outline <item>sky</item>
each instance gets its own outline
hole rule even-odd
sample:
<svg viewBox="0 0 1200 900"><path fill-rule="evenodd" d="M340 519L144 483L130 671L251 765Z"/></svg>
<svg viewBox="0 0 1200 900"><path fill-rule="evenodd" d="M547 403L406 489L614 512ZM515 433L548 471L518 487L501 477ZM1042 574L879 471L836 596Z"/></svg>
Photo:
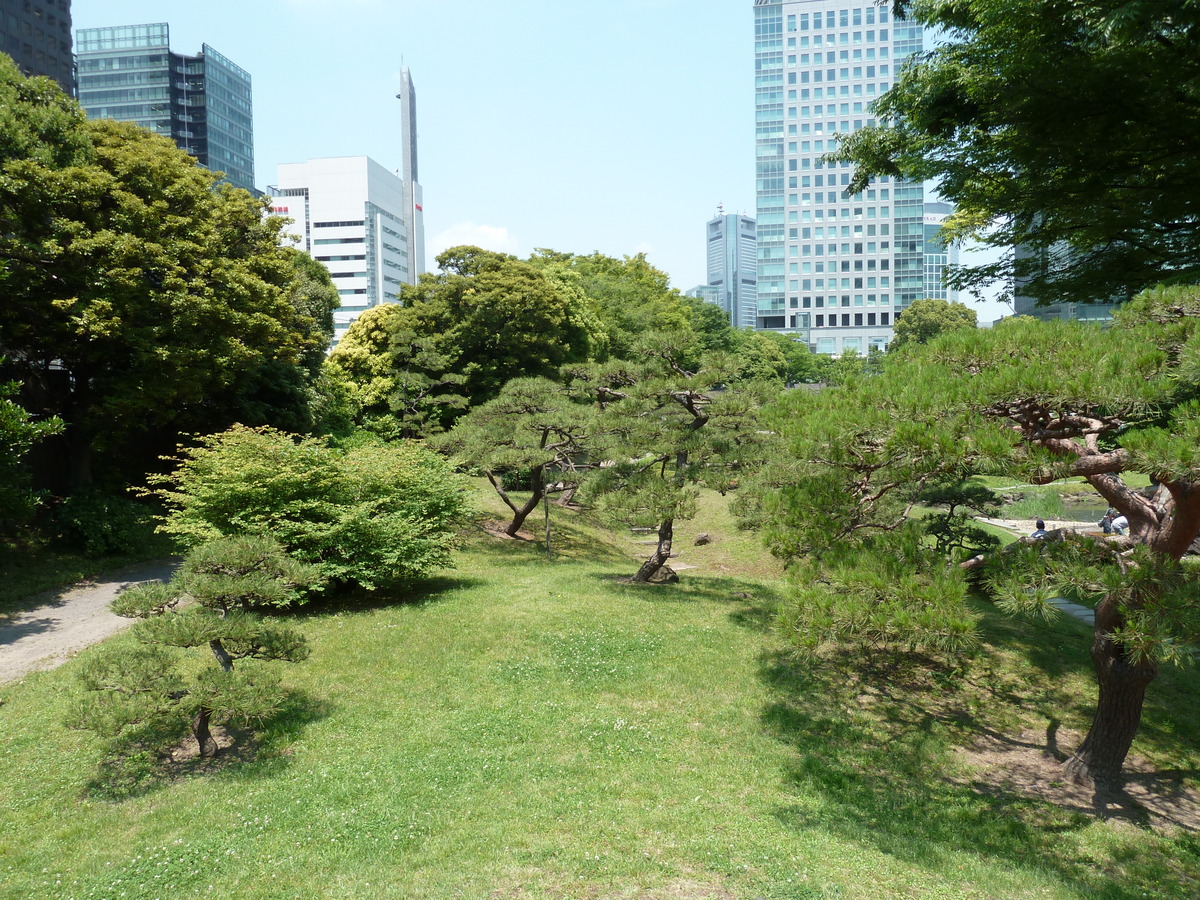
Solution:
<svg viewBox="0 0 1200 900"><path fill-rule="evenodd" d="M262 189L275 182L277 164L331 156L368 156L391 170L401 166L400 67L408 66L417 92L419 175L424 194L427 269L441 250L464 242L525 257L538 248L585 254L595 251L618 257L642 252L683 291L705 282L705 224L718 211L755 213L753 0L560 0L188 0L72 0L74 28L167 22L174 52L196 54L205 42L252 74L257 184ZM1010 312L994 301L976 306L981 323Z"/></svg>

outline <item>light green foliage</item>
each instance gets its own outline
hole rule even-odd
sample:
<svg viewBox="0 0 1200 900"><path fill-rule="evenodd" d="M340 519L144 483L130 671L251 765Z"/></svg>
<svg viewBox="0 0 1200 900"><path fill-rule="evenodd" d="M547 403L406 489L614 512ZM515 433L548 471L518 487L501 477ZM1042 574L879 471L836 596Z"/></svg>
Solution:
<svg viewBox="0 0 1200 900"><path fill-rule="evenodd" d="M937 183L940 194L958 205L947 227L950 238L970 237L1009 251L996 262L970 267L959 281L973 287L1016 273L1032 279L1023 291L1034 297L1087 303L1128 297L1170 275L1181 282L1194 281L1200 269L1196 191L1200 162L1192 149L1200 140L1197 86L1200 82L1200 8L1191 0L1100 0L1083 4L1056 0L959 0L899 0L893 5L917 22L944 31L950 38L899 70L896 85L873 105L879 125L845 137L838 155L859 167L850 190L860 190L869 176L881 174ZM1044 268L1034 252L1025 262L1015 261L1010 248L1017 244L1058 256L1056 263ZM1058 252L1060 242L1072 248L1069 257Z"/></svg>
<svg viewBox="0 0 1200 900"><path fill-rule="evenodd" d="M0 307L0 351L9 357L7 368L43 398L34 415L58 415L67 425L72 483L89 484L93 449L105 450L114 463L139 450L136 439L147 431L206 427L236 405L235 395L265 366L293 367L320 342L309 317L300 315L287 296L293 273L288 252L279 247L279 219L264 216L264 204L246 192L217 184L217 178L165 138L124 123L85 120L73 101L54 93L44 80L24 81L7 58L0 60L0 105L7 126L0 150L0 278L6 300ZM278 390L279 372L267 379L271 390Z"/></svg>
<svg viewBox="0 0 1200 900"><path fill-rule="evenodd" d="M262 721L275 713L283 699L275 675L252 667L235 667L235 661L247 659L299 662L310 654L301 634L268 621L252 610L290 606L319 581L318 572L289 558L280 545L264 537L223 537L194 549L170 583L137 586L119 597L112 608L120 615L142 619L132 630L140 644L94 655L80 673L86 694L78 711L79 723L117 741L110 749L125 754L138 744L172 734L171 724L189 720L202 757L217 752L209 730L213 722ZM209 647L216 664L191 675L180 656L166 652L164 648L191 649Z"/></svg>
<svg viewBox="0 0 1200 900"><path fill-rule="evenodd" d="M437 258L443 272L424 276L418 285L405 288L401 303L369 311L356 321L330 357L330 365L352 384L365 416L395 416L404 436L433 433L451 424L462 409L491 400L511 377L552 376L561 364L587 359L592 350L592 336L597 326L586 299L568 283L516 258L471 247L452 247Z"/></svg>
<svg viewBox="0 0 1200 900"><path fill-rule="evenodd" d="M333 449L319 439L297 437L271 428L252 429L236 426L226 432L201 438L197 446L181 451L174 474L150 479L169 510L161 528L191 548L219 536L267 534L279 541L297 560L314 565L328 581L372 589L383 584L417 578L451 564L450 554L457 542L452 528L466 510L460 484L437 455L410 444L359 446L344 452Z"/></svg>
<svg viewBox="0 0 1200 900"><path fill-rule="evenodd" d="M939 335L956 329L977 327L977 317L975 311L961 303L938 299L921 299L914 302L898 316L894 328L894 336L888 348L891 352L903 347L927 343Z"/></svg>

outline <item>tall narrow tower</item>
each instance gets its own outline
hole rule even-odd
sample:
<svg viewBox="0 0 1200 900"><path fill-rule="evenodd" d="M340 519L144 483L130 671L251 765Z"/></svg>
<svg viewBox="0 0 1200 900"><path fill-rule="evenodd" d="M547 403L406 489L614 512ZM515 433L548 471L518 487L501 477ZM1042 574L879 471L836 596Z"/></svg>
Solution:
<svg viewBox="0 0 1200 900"><path fill-rule="evenodd" d="M404 220L407 236L409 282L416 284L421 273L425 271L424 254L423 197L419 181L416 114L416 95L409 69L402 67L402 90L397 96L401 103L403 153L402 168L405 207Z"/></svg>

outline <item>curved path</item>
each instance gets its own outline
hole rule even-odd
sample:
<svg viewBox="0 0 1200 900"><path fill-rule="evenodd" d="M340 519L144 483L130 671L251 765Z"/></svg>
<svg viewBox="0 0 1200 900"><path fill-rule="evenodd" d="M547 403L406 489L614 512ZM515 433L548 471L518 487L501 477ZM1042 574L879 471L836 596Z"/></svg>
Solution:
<svg viewBox="0 0 1200 900"><path fill-rule="evenodd" d="M0 683L15 680L31 672L55 667L83 649L130 626L136 620L119 617L109 610L109 604L119 593L136 584L148 581L167 581L178 566L178 559L163 559L135 565L106 573L88 581L36 595L31 599L38 607L16 614L7 620L0 619Z"/></svg>

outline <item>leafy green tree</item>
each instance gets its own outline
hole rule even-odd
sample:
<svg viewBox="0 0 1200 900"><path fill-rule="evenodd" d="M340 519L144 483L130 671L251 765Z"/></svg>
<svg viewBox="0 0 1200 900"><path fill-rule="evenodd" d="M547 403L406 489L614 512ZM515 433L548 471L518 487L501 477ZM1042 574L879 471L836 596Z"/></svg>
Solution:
<svg viewBox="0 0 1200 900"><path fill-rule="evenodd" d="M982 569L1007 609L1051 615L1046 600L1065 588L1097 600L1091 654L1100 693L1090 733L1066 765L1073 777L1104 782L1117 779L1139 724L1143 698L1162 661L1178 658L1200 638L1196 584L1178 565L1200 529L1200 288L1169 288L1148 292L1122 310L1112 328L1015 318L989 330L959 329L911 352L889 356L880 376L849 381L841 389L811 396L788 396L773 422L785 439L792 458L772 471L766 494L773 546L785 557L816 556L829 549L901 530L922 493L946 479L986 470L1043 485L1064 476L1081 476L1130 521L1130 536L1090 549L1072 541L1043 545L989 570L984 556L963 562L964 569ZM1131 487L1129 475L1149 476L1149 489Z"/></svg>
<svg viewBox="0 0 1200 900"><path fill-rule="evenodd" d="M505 382L514 377L544 377L553 375L561 364L588 359L595 321L583 296L536 267L506 255L468 247L455 247L438 256L441 274L424 276L418 286L406 287L400 305L377 308L356 320L331 356L331 365L354 385L366 416L395 415L400 422L402 435L429 433L448 426L467 406L484 403L496 396Z"/></svg>
<svg viewBox="0 0 1200 900"><path fill-rule="evenodd" d="M940 334L960 328L977 328L977 316L975 311L961 303L940 299L928 298L915 301L898 317L894 326L894 335L888 350L896 350L906 346L927 343Z"/></svg>
<svg viewBox="0 0 1200 900"><path fill-rule="evenodd" d="M766 437L756 417L764 395L753 383L733 387L728 354L711 355L700 368L689 370L682 364L693 352L694 335L655 334L646 337L640 349L641 364L618 362L579 368L570 373L572 391L593 401L598 409L593 456L604 463L593 467L580 492L596 501L612 520L656 530L657 546L632 579L643 583L659 576L671 555L675 522L693 517L700 486L726 491L762 462Z"/></svg>
<svg viewBox="0 0 1200 900"><path fill-rule="evenodd" d="M91 483L93 450L106 451L112 460L133 451L138 440L155 430L210 427L213 410L225 408L250 374L267 364L296 365L316 342L309 319L299 316L287 294L293 275L288 253L278 245L279 225L249 193L218 184L216 177L166 139L124 123L85 120L76 105L39 79L26 81L7 58L0 59L0 99L5 137L0 143L0 280L6 299L0 307L0 351L9 358L5 368L39 401L30 413L61 418L68 447L67 482L76 487Z"/></svg>
<svg viewBox="0 0 1200 900"><path fill-rule="evenodd" d="M618 259L598 253L582 256L540 249L530 258L530 264L554 276L560 283L575 284L594 310L604 337L588 356L601 362L609 358L628 359L647 333L654 331L691 332L722 331L716 321L700 313L690 300L669 285L669 276L649 263L643 253Z"/></svg>
<svg viewBox="0 0 1200 900"><path fill-rule="evenodd" d="M219 748L210 731L213 724L234 720L261 721L279 710L283 695L276 676L261 668L235 668L236 661L248 659L299 662L310 654L303 635L265 619L258 611L287 608L319 577L315 570L295 562L270 538L241 536L220 539L194 548L170 583L141 585L119 596L112 608L120 615L143 620L132 631L140 643L91 656L80 671L86 694L80 713L80 723L112 738L129 738L140 730L187 720L202 758L213 757ZM201 648L209 649L215 664L193 674L172 649Z"/></svg>
<svg viewBox="0 0 1200 900"><path fill-rule="evenodd" d="M858 167L849 190L861 190L869 177L881 175L938 182L938 192L958 206L947 227L950 238L971 237L1007 251L998 261L966 268L955 277L959 284L973 288L1015 274L1031 279L1023 290L1033 297L1086 303L1128 297L1169 277L1180 283L1194 282L1200 269L1200 216L1197 209L1200 160L1193 148L1200 142L1200 8L1191 0L1014 0L1000 5L990 0L895 0L893 9L922 24L942 31L950 38L899 69L896 83L872 108L880 124L843 137L838 157ZM1011 247L1024 246L1034 252L1017 260ZM1052 254L1057 263L1043 270L1040 257Z"/></svg>
<svg viewBox="0 0 1200 900"><path fill-rule="evenodd" d="M438 455L411 444L359 446L344 452L332 449L323 440L300 437L273 429L236 426L225 432L200 438L197 445L180 451L173 474L150 476L150 482L169 509L160 530L175 536L187 548L225 536L270 535L298 560L314 567L334 585L358 585L368 590L417 578L451 565L451 552L458 542L453 528L465 512L466 502L460 483Z"/></svg>
<svg viewBox="0 0 1200 900"><path fill-rule="evenodd" d="M58 420L33 421L27 412L10 398L17 395L19 386L14 383L0 383L0 533L22 523L32 512L35 505L35 498L31 490L29 473L24 464L24 456L38 442L55 433L62 427Z"/></svg>
<svg viewBox="0 0 1200 900"><path fill-rule="evenodd" d="M504 533L515 536L527 518L552 488L550 478L568 479L574 485L578 479L575 470L580 464L592 431L590 408L570 400L562 386L548 379L514 379L506 384L498 397L473 409L456 423L452 431L435 441L434 446L450 453L473 468L482 471L513 515ZM504 477L513 474L529 477L530 497L519 505L506 490Z"/></svg>

